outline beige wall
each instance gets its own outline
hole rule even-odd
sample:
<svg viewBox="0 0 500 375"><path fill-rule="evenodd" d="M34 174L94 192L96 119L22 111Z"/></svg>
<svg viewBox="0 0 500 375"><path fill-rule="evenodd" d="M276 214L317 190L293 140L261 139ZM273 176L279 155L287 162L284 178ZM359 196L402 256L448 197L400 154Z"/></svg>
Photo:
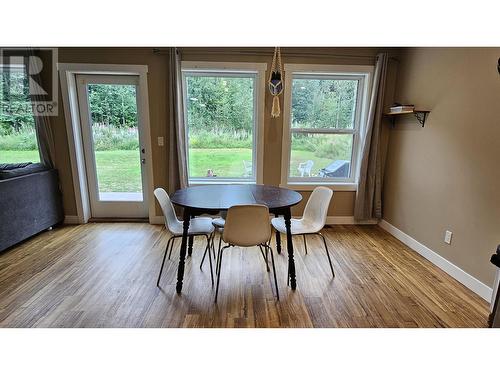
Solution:
<svg viewBox="0 0 500 375"><path fill-rule="evenodd" d="M59 61L65 63L141 64L148 65L149 72L148 77L151 131L153 154L153 178L155 186L167 186L168 147L158 147L156 140L159 135L165 137L166 145L169 132L168 91L168 53L166 48L155 54L152 48L59 48ZM342 64L374 65L374 57L380 48L283 48L283 63ZM283 117L272 119L270 113L272 99L266 89L265 107L264 164L264 183L274 185L280 184L281 163L282 123ZM61 177L65 215L76 215L76 205L71 172L64 114L61 105L59 116L53 119L56 142L56 161ZM232 61L265 62L271 64L273 48L182 48L183 60L198 61ZM352 216L355 192L336 192L328 213L332 216ZM304 203L295 208L293 214L301 214ZM302 192L306 200L309 192ZM157 215L161 212L157 205ZM63 103L60 97L58 103Z"/></svg>
<svg viewBox="0 0 500 375"><path fill-rule="evenodd" d="M432 110L424 129L411 117L399 123L390 133L385 179L384 198L384 219L486 284L492 286L494 270L489 263L489 256L500 242L500 111L500 77L495 67L500 56L500 48L410 48L404 53L400 63L395 99L405 103L412 103L421 108ZM451 246L443 243L444 233L447 229L453 231L453 240Z"/></svg>

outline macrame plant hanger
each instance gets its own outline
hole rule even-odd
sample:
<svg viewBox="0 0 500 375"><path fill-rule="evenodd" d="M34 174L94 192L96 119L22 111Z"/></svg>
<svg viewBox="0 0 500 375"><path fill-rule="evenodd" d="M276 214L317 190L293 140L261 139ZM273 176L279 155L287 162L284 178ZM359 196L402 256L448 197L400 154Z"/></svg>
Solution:
<svg viewBox="0 0 500 375"><path fill-rule="evenodd" d="M269 91L273 97L273 101L271 113L271 117L275 118L280 116L280 111L279 96L283 91L283 78L284 74L282 68L281 56L279 47L275 47L272 63L269 81Z"/></svg>

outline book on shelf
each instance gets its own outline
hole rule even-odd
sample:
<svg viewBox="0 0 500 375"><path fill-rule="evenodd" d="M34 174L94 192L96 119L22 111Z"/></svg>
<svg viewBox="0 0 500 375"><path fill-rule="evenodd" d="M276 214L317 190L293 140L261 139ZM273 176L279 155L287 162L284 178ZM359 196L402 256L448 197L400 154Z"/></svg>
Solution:
<svg viewBox="0 0 500 375"><path fill-rule="evenodd" d="M399 105L395 106L391 106L389 109L389 113L397 113L406 112L410 112L414 111L415 107L414 105Z"/></svg>

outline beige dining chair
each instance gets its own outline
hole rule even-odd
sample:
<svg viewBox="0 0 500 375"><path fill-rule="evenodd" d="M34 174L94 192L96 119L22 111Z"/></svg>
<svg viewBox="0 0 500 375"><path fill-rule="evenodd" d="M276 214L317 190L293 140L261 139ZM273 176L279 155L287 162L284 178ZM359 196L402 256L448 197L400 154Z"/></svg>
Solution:
<svg viewBox="0 0 500 375"><path fill-rule="evenodd" d="M160 281L169 246L170 246L170 254L171 252L176 238L182 237L183 233L183 221L178 220L173 206L169 197L165 190L162 188L158 188L154 190L154 194L160 205L165 219L165 225L171 236L167 243L157 282L157 286L159 286ZM212 224L212 219L207 217L197 217L190 220L188 232L188 236L205 236L207 240L207 244L205 248L205 252L210 249L211 237L215 227ZM214 285L214 281L211 256L209 256L210 262L210 267L212 286Z"/></svg>
<svg viewBox="0 0 500 375"><path fill-rule="evenodd" d="M330 256L324 235L321 232L326 222L327 212L333 193L331 189L319 186L315 188L309 198L304 210L303 217L299 219L291 219L291 232L292 236L297 235L302 235L304 242L305 252L307 255L307 248L306 235L319 235L323 240L324 245L333 277L335 276ZM280 233L286 234L286 229L285 222L283 217L278 217L271 220L272 226Z"/></svg>
<svg viewBox="0 0 500 375"><path fill-rule="evenodd" d="M222 239L227 245L221 248L221 243L219 240L219 246L216 265L217 283L215 298L215 304L217 301L224 250L230 247L236 246L241 247L253 247L258 246L265 261L267 270L269 273L268 258L268 251L271 255L271 259L277 298L279 301L279 294L273 253L268 244L271 237L271 230L268 207L263 205L237 205L229 208L225 222L222 235ZM265 248L265 254L262 249Z"/></svg>

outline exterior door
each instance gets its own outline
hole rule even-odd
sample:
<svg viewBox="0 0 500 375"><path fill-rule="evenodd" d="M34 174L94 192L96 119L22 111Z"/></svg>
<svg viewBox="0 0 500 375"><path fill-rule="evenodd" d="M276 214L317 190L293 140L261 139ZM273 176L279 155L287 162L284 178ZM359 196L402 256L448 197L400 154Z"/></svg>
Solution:
<svg viewBox="0 0 500 375"><path fill-rule="evenodd" d="M139 77L130 75L76 75L81 129L91 213L92 218L148 218L147 170L145 166L146 161L142 125L139 120Z"/></svg>

